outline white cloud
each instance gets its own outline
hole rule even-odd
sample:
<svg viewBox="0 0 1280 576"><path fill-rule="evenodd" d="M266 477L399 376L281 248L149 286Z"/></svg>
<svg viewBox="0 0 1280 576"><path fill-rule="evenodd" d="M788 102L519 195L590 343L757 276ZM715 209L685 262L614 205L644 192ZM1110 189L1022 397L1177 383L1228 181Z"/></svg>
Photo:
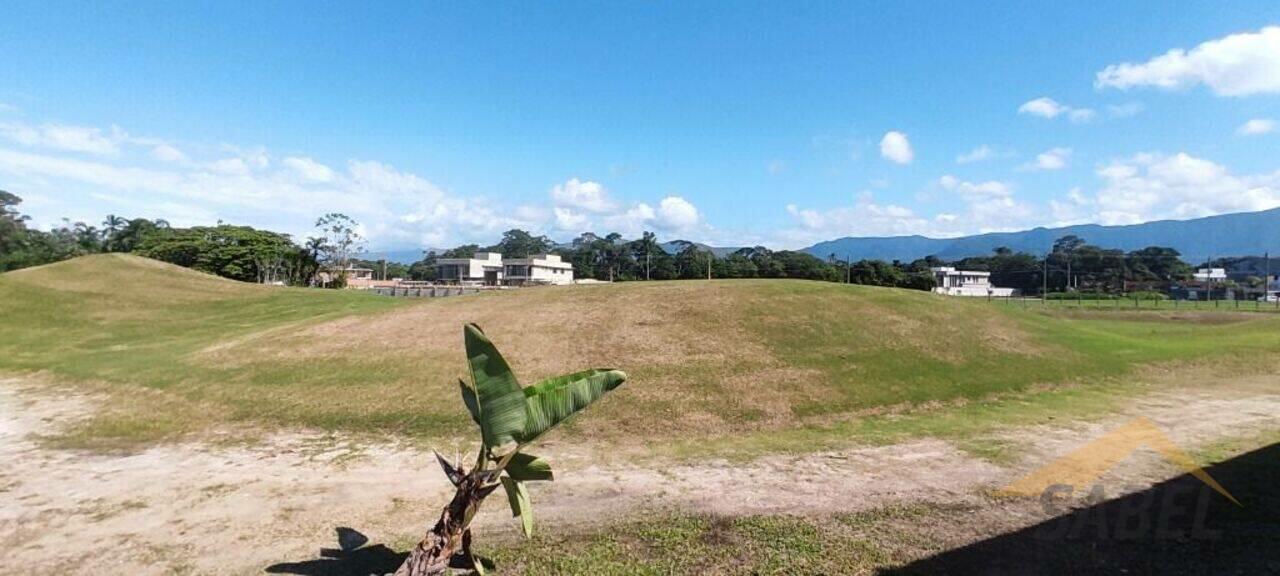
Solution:
<svg viewBox="0 0 1280 576"><path fill-rule="evenodd" d="M785 172L787 168L787 164L784 160L778 159L773 159L766 163L766 171L771 175L777 175Z"/></svg>
<svg viewBox="0 0 1280 576"><path fill-rule="evenodd" d="M1037 155L1035 161L1023 168L1034 170L1040 170L1049 171L1060 170L1066 167L1072 154L1072 148L1057 147L1046 151Z"/></svg>
<svg viewBox="0 0 1280 576"><path fill-rule="evenodd" d="M1095 118L1096 114L1094 110L1087 108L1077 108L1060 103L1053 99L1046 96L1034 99L1024 103L1018 108L1018 114L1036 116L1048 119L1052 119L1065 114L1069 120L1075 123L1082 123L1090 121Z"/></svg>
<svg viewBox="0 0 1280 576"><path fill-rule="evenodd" d="M561 233L560 239L600 226L599 232L619 231L630 238L645 230L661 230L703 241L714 232L691 201L681 196L668 196L653 204L639 203L625 205L611 198L603 184L574 178L552 189L550 200L528 204L495 202L483 197L465 197L445 190L424 178L377 161L349 160L342 168L330 167L304 155L286 156L276 163L267 149L192 145L187 153L159 139L133 137L120 130L77 129L79 140L65 136L65 132L8 123L1 134L19 145L7 148L0 140L0 174L14 191L30 201L24 203L41 224L55 223L60 216L95 219L104 208L138 217L164 217L179 226L210 224L217 219L267 228L306 237L319 213L341 211L361 222L372 245L384 247L413 246L446 246L467 242L490 243L508 228L521 228L537 233ZM84 157L86 135L108 140L116 145L115 152Z"/></svg>
<svg viewBox="0 0 1280 576"><path fill-rule="evenodd" d="M965 164L984 161L990 159L994 156L994 150L987 145L983 144L966 153L960 155L956 157L956 162L960 164Z"/></svg>
<svg viewBox="0 0 1280 576"><path fill-rule="evenodd" d="M904 165L911 163L914 157L914 151L907 137L904 133L897 131L889 131L882 138L880 142L880 150L881 156L895 163Z"/></svg>
<svg viewBox="0 0 1280 576"><path fill-rule="evenodd" d="M181 162L186 160L186 156L180 149L168 144L159 144L152 149L152 155L157 159L164 162Z"/></svg>
<svg viewBox="0 0 1280 576"><path fill-rule="evenodd" d="M1128 224L1161 219L1185 219L1225 213L1264 210L1280 206L1280 172L1246 176L1233 175L1226 167L1208 160L1181 153L1170 156L1150 153L1143 153L1098 167L1096 174L1103 180L1103 187L1091 197L1076 192L1075 197L1054 206L1055 212L1073 211L1078 220L1099 222L1105 224Z"/></svg>
<svg viewBox="0 0 1280 576"><path fill-rule="evenodd" d="M1050 119L1054 118L1067 111L1067 107L1048 97L1041 97L1022 104L1018 109L1018 113L1042 117Z"/></svg>
<svg viewBox="0 0 1280 576"><path fill-rule="evenodd" d="M1200 84L1206 85L1216 94L1223 96L1243 96L1268 93L1280 93L1280 26L1268 26L1257 32L1240 33L1205 42L1190 50L1173 49L1144 63L1124 63L1111 65L1096 74L1095 86L1099 88L1114 88L1125 90L1135 87L1156 87L1170 90L1187 88Z"/></svg>
<svg viewBox="0 0 1280 576"><path fill-rule="evenodd" d="M572 178L564 183L554 186L550 193L555 205L584 210L595 213L603 213L612 211L616 209L616 204L610 197L604 186L597 182L591 181L582 181L576 178Z"/></svg>
<svg viewBox="0 0 1280 576"><path fill-rule="evenodd" d="M1112 118L1126 118L1134 116L1145 110L1145 104L1136 101L1117 105L1107 105L1108 114Z"/></svg>
<svg viewBox="0 0 1280 576"><path fill-rule="evenodd" d="M662 199L659 203L656 222L658 226L664 229L674 231L687 231L692 229L700 223L700 215L696 207L684 198L677 196L669 196Z"/></svg>
<svg viewBox="0 0 1280 576"><path fill-rule="evenodd" d="M1022 229L1033 223L1036 212L1015 198L1013 186L1001 181L968 182L951 175L944 175L935 182L944 191L952 192L963 208L960 212L940 211L930 216L902 205L877 203L871 192L865 190L855 196L853 204L821 210L790 204L785 209L796 225L776 232L773 244L783 247L803 247L819 241L846 236L894 236L918 234L933 237L951 237L967 234Z"/></svg>
<svg viewBox="0 0 1280 576"><path fill-rule="evenodd" d="M782 230L778 235L777 244L784 247L802 247L820 241L843 236L891 236L927 233L930 225L928 219L918 216L911 209L898 205L877 203L871 193L865 191L857 195L852 205L835 207L827 210L803 209L794 204L789 204L784 208L798 226Z"/></svg>
<svg viewBox="0 0 1280 576"><path fill-rule="evenodd" d="M86 127L56 124L49 124L34 126L18 123L0 123L0 133L9 139L25 146L45 148L98 155L113 155L119 153L119 143L124 136L117 128L105 134L101 129Z"/></svg>
<svg viewBox="0 0 1280 576"><path fill-rule="evenodd" d="M1255 118L1247 121L1237 129L1237 134L1242 136L1261 135L1274 131L1276 122L1271 119Z"/></svg>
<svg viewBox="0 0 1280 576"><path fill-rule="evenodd" d="M309 182L324 183L331 182L334 178L334 173L332 169L327 166L308 157L287 157L281 162L287 167L292 170L300 177Z"/></svg>

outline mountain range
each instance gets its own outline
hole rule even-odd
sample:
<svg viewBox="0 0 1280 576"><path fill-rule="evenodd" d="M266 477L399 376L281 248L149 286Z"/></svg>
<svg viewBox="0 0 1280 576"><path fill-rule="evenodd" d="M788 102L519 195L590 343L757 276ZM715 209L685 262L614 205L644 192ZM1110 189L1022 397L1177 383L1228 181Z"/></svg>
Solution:
<svg viewBox="0 0 1280 576"><path fill-rule="evenodd" d="M990 254L995 248L1006 247L1015 251L1043 254L1050 250L1055 240L1068 235L1077 235L1092 245L1129 251L1151 246L1172 247L1180 252L1185 261L1195 264L1217 257L1259 255L1266 252L1280 253L1280 208L1265 211L1229 214L1186 220L1167 220L1128 225L1109 226L1088 224L1051 228L1040 227L1026 231L990 233L943 239L920 236L878 237L847 237L818 243L802 250L824 259L834 254L839 259L872 259L910 261L932 255L947 260Z"/></svg>
<svg viewBox="0 0 1280 576"><path fill-rule="evenodd" d="M1055 240L1067 235L1077 235L1092 245L1129 251L1151 246L1162 246L1176 248L1186 261L1196 264L1218 257L1261 255L1268 252L1280 254L1280 208L1265 211L1229 214L1186 220L1167 220L1128 225L1109 226L1088 224L1049 228L1040 227L1023 231L990 233L950 238L931 238L919 235L886 237L847 237L821 242L801 250L823 259L833 256L854 260L869 259L911 261L931 255L947 260L990 254L995 248L1006 247L1015 251L1043 254L1050 250ZM441 251L437 249L400 249L369 252L362 256L371 259L383 258L408 264L420 260L426 251ZM717 247L685 240L674 240L658 244L666 253L675 254L690 245L712 251L718 258L732 254L739 247Z"/></svg>

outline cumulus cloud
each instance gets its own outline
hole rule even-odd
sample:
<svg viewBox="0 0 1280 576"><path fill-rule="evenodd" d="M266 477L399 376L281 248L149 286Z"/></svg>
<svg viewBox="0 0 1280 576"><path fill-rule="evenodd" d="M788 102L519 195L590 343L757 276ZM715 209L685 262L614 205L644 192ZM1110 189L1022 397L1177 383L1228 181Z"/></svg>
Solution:
<svg viewBox="0 0 1280 576"><path fill-rule="evenodd" d="M773 243L782 247L803 247L819 241L846 236L894 236L918 234L933 237L952 237L967 234L1022 229L1033 223L1037 213L1015 197L1013 186L1006 182L994 180L971 182L952 175L943 175L935 183L938 188L951 194L950 203L959 202L960 210L939 211L930 215L899 204L877 202L872 192L865 190L856 195L852 204L823 209L806 208L793 204L786 205L786 211L794 225L776 232Z"/></svg>
<svg viewBox="0 0 1280 576"><path fill-rule="evenodd" d="M581 181L575 177L563 183L556 185L551 192L552 200L559 206L583 210L594 213L606 213L616 209L615 203L609 196L604 186L597 182L591 181Z"/></svg>
<svg viewBox="0 0 1280 576"><path fill-rule="evenodd" d="M784 229L778 233L775 243L783 247L794 248L806 246L821 241L843 236L892 236L928 233L930 224L928 219L917 215L910 209L899 205L877 203L870 191L864 191L856 196L852 205L839 206L825 210L802 208L794 204L788 204L785 209L795 223L794 227Z"/></svg>
<svg viewBox="0 0 1280 576"><path fill-rule="evenodd" d="M1137 87L1154 87L1171 90L1183 89L1202 84L1220 96L1245 96L1257 94L1280 93L1280 26L1268 26L1256 32L1238 33L1202 43L1189 50L1177 48L1142 63L1124 63L1110 65L1096 74L1095 85L1098 89L1113 88L1124 90Z"/></svg>
<svg viewBox="0 0 1280 576"><path fill-rule="evenodd" d="M1255 118L1247 121L1237 129L1237 134L1244 136L1262 135L1274 131L1275 127L1275 121L1271 119Z"/></svg>
<svg viewBox="0 0 1280 576"><path fill-rule="evenodd" d="M1077 123L1087 122L1095 118L1096 114L1094 110L1087 108L1078 108L1066 105L1046 96L1034 99L1024 103L1018 108L1018 113L1022 115L1028 115L1051 119L1064 115L1071 121Z"/></svg>
<svg viewBox="0 0 1280 576"><path fill-rule="evenodd" d="M1023 167L1032 170L1053 171L1062 169L1066 167L1072 154L1072 148L1058 147L1046 151L1037 155L1035 161Z"/></svg>
<svg viewBox="0 0 1280 576"><path fill-rule="evenodd" d="M906 134L898 131L889 131L882 138L879 145L881 156L890 161L901 165L910 164L913 160L914 156L914 152Z"/></svg>
<svg viewBox="0 0 1280 576"><path fill-rule="evenodd" d="M1061 215L1074 215L1078 220L1099 222L1105 224L1129 224L1161 219L1187 219L1225 213L1264 210L1280 206L1280 172L1254 175L1236 175L1223 165L1184 153L1169 155L1144 153L1111 162L1098 168L1096 173L1103 183L1100 189L1091 196L1077 192L1065 202L1059 200L1053 209Z"/></svg>
<svg viewBox="0 0 1280 576"><path fill-rule="evenodd" d="M659 203L656 222L663 229L675 231L685 231L690 230L699 224L700 215L696 207L684 198L677 196L669 196L662 199Z"/></svg>

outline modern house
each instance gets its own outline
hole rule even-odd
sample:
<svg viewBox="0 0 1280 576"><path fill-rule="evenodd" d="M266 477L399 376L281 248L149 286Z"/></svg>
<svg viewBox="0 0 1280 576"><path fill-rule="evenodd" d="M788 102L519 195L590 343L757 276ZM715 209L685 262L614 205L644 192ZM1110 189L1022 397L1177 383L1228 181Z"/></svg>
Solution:
<svg viewBox="0 0 1280 576"><path fill-rule="evenodd" d="M555 254L537 254L524 258L507 259L503 260L503 283L515 285L528 284L553 284L560 285L573 283L573 265L562 261L560 256Z"/></svg>
<svg viewBox="0 0 1280 576"><path fill-rule="evenodd" d="M978 271L964 271L958 270L953 267L932 267L935 280L935 293L953 296L992 297L1008 297L1014 295L1014 289L995 287L990 284L990 273Z"/></svg>
<svg viewBox="0 0 1280 576"><path fill-rule="evenodd" d="M462 284L474 284L497 285L501 284L503 280L503 262L501 254L490 252L478 252L471 258L442 258L437 260L436 265L437 277L438 281Z"/></svg>

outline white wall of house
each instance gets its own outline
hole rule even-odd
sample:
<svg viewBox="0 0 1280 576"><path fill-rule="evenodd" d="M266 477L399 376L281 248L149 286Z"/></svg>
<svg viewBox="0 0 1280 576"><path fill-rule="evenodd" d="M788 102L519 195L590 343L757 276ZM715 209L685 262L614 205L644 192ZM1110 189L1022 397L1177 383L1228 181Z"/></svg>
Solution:
<svg viewBox="0 0 1280 576"><path fill-rule="evenodd" d="M966 271L958 270L953 267L935 267L931 269L935 278L935 293L953 296L988 297L1008 297L1013 295L1014 289L997 287L990 285L990 273L977 271Z"/></svg>
<svg viewBox="0 0 1280 576"><path fill-rule="evenodd" d="M501 254L489 252L477 252L473 258L446 258L437 260L437 276L439 280L446 281L468 283L482 283L487 280L498 282L503 281L503 260Z"/></svg>
<svg viewBox="0 0 1280 576"><path fill-rule="evenodd" d="M504 260L504 278L507 283L531 283L560 285L573 283L573 265L562 261L560 256L555 254L538 254L525 258Z"/></svg>

